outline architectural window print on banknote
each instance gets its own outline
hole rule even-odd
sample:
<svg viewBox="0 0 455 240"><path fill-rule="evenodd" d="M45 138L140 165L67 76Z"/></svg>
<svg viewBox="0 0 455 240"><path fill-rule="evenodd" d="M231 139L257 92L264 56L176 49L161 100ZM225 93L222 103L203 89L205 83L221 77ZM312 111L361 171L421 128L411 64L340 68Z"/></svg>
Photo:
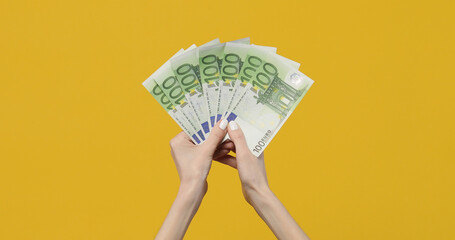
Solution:
<svg viewBox="0 0 455 240"><path fill-rule="evenodd" d="M241 94L240 98L227 115L229 121L236 120L243 130L244 130L248 146L255 155L259 156L287 119L313 83L307 76L297 70L293 64L286 63L283 58L279 57L275 54L255 48L250 48L248 52L239 77L242 81L245 91Z"/></svg>

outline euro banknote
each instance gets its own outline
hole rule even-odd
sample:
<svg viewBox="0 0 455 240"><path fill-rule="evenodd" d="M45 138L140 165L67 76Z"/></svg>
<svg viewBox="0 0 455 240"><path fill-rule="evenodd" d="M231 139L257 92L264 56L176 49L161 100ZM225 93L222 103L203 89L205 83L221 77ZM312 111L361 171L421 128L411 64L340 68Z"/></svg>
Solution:
<svg viewBox="0 0 455 240"><path fill-rule="evenodd" d="M299 71L300 63L277 54L277 48L250 44L250 38L246 38L220 44L219 38L198 47L194 44L185 50L181 49L152 74L143 84L146 88L182 129L197 144L203 143L210 133L211 128L222 118L237 122L244 132L248 147L254 155L259 156L264 150L290 116L313 83L311 79Z"/></svg>
<svg viewBox="0 0 455 240"><path fill-rule="evenodd" d="M199 65L201 80L202 87L207 105L208 119L210 127L211 129L215 124L216 122L220 120L221 116L219 106L220 100L220 96L221 88L219 82L221 78L220 73L220 69L222 61L223 51L224 47L227 43L221 43L210 46L203 46L199 48ZM250 44L250 38L242 38L242 39L231 41L240 44ZM229 101L229 99L224 99L221 101Z"/></svg>
<svg viewBox="0 0 455 240"><path fill-rule="evenodd" d="M176 106L166 95L161 88L154 79L155 73L148 78L143 82L143 86L147 89L158 102L162 108L166 110L171 117L181 128L187 135L191 137L196 144L200 144L202 141L201 137L198 135L197 131L188 120L188 119L183 113L179 105ZM180 54L185 51L182 49L173 56L175 56ZM167 62L159 68L165 68L169 63ZM194 45L190 49L195 47Z"/></svg>
<svg viewBox="0 0 455 240"><path fill-rule="evenodd" d="M219 121L222 115L221 112L225 109L220 109L220 101L230 101L226 98L220 99L220 96L224 96L222 93L223 90L222 85L220 87L220 70L222 62L223 52L226 43L220 43L215 45L207 46L203 46L199 48L199 60L200 78L204 94L206 99L207 105L207 109L209 116L210 127L213 127L216 122ZM234 43L249 45L250 39L248 38L241 39L232 41Z"/></svg>
<svg viewBox="0 0 455 240"><path fill-rule="evenodd" d="M171 58L171 59L155 72L153 78L171 102L177 107L178 111L182 113L191 125L191 127L197 131L197 134L203 142L206 138L206 137L202 130L198 117L190 103L185 96L185 93L182 89L179 83L177 78L174 74L174 72L171 65L171 61L176 57L179 57L181 54L172 58ZM193 49L187 50L192 51Z"/></svg>
<svg viewBox="0 0 455 240"><path fill-rule="evenodd" d="M190 50L170 60L172 70L181 89L190 106L194 110L198 124L200 125L206 137L210 131L209 120L210 112L207 111L208 102L204 94L203 86L201 83L201 79L199 65L199 48L204 47L211 46L219 43L219 39L215 39L199 47Z"/></svg>
<svg viewBox="0 0 455 240"><path fill-rule="evenodd" d="M223 52L223 60L221 70L221 76L225 90L224 89L223 94L228 95L223 97L230 100L224 101L220 103L221 107L223 110L222 116L224 117L240 99L241 96L244 92L247 82L241 77L239 75L248 53L249 49L254 48L261 49L268 52L276 53L277 49L273 47L240 44L236 43L231 43L227 42Z"/></svg>
<svg viewBox="0 0 455 240"><path fill-rule="evenodd" d="M244 132L248 147L254 155L259 156L270 142L292 113L296 107L313 83L311 79L297 69L298 65L290 61L286 62L284 58L280 57L273 53L256 48L250 48L248 52L239 77L246 82L245 91L242 95L239 101L235 104L227 115L227 121L236 121L240 126Z"/></svg>

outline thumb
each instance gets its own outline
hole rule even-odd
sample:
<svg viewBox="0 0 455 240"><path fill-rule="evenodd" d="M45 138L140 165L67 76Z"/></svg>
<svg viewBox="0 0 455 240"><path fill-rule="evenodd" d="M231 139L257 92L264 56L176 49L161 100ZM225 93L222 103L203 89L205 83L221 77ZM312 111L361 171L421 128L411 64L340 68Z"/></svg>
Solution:
<svg viewBox="0 0 455 240"><path fill-rule="evenodd" d="M228 133L230 138L234 143L236 149L236 153L237 155L241 155L251 153L247 145L247 143L243 132L239 125L234 121L230 121L229 124Z"/></svg>
<svg viewBox="0 0 455 240"><path fill-rule="evenodd" d="M224 138L226 134L226 129L228 122L226 119L223 119L217 123L212 129L207 139L206 140L202 145L203 145L214 152L217 147L219 144Z"/></svg>

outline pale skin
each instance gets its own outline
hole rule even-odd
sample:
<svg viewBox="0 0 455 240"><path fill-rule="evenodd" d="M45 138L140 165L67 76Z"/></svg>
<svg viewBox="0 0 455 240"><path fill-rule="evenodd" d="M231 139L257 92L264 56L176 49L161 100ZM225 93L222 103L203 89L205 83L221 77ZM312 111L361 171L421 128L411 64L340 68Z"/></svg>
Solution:
<svg viewBox="0 0 455 240"><path fill-rule="evenodd" d="M180 187L176 198L164 222L155 239L161 240L178 239L183 239L189 225L198 209L207 190L207 177L211 168L212 160L214 160L237 169L242 186L242 190L245 200L251 205L272 231L278 239L283 240L290 239L294 240L298 239L309 240L307 236L269 187L264 162L264 156L255 157L248 148L242 131L236 123L220 120L212 130L207 140L202 145L195 145L185 133L180 133L170 141L171 151L180 179ZM220 144L227 132L231 140ZM236 157L227 154L231 151L236 152Z"/></svg>

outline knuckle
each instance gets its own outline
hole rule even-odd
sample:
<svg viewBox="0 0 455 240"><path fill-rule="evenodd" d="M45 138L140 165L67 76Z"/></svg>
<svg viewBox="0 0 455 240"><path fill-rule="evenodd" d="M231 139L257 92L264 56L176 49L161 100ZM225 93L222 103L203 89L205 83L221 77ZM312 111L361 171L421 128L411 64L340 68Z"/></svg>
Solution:
<svg viewBox="0 0 455 240"><path fill-rule="evenodd" d="M177 137L173 137L175 138L172 138L169 142L170 147L172 148L176 146L178 141Z"/></svg>
<svg viewBox="0 0 455 240"><path fill-rule="evenodd" d="M219 139L225 136L223 134L222 132L217 130L218 131L213 131L212 133L214 138L215 137L217 139Z"/></svg>

